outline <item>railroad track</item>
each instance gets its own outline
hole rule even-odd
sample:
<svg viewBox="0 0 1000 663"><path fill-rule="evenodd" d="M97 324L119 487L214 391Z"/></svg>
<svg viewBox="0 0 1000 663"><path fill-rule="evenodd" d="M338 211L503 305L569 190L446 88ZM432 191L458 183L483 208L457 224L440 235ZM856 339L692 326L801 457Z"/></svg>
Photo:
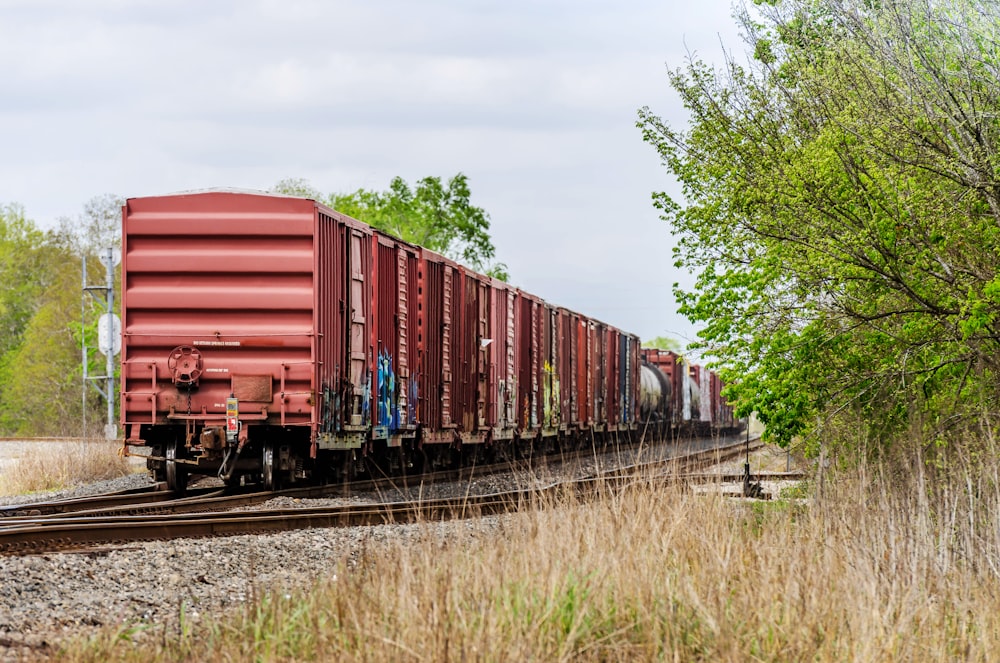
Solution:
<svg viewBox="0 0 1000 663"><path fill-rule="evenodd" d="M62 518L85 514L90 518L120 515L150 515L174 513L184 513L251 506L282 496L301 499L311 499L335 496L346 496L353 492L406 488L413 484L425 484L460 479L464 476L481 475L510 469L517 466L511 463L498 464L458 470L447 470L408 476L389 476L334 485L310 486L271 491L226 490L219 487L188 489L184 497L165 489L165 484L94 496L6 506L0 508L0 527L40 518Z"/></svg>
<svg viewBox="0 0 1000 663"><path fill-rule="evenodd" d="M180 502L183 498L164 488L164 484L157 484L153 486L80 498L74 498L0 507L0 526L9 518L11 522L26 517L55 516L83 512L109 512L119 509L146 507L150 508L159 503ZM213 494L221 494L222 490L215 488L189 491L189 498L196 499Z"/></svg>
<svg viewBox="0 0 1000 663"><path fill-rule="evenodd" d="M169 508L173 513L149 513L144 505L128 505L86 512L56 512L46 516L14 517L0 521L0 552L7 554L29 554L62 550L73 550L95 545L132 543L142 541L258 533L271 533L306 528L355 526L474 517L517 510L563 491L571 490L583 496L609 488L615 489L637 480L671 480L740 455L747 449L747 442L741 442L598 473L585 478L554 482L544 487L452 498L387 501L377 503L277 509L254 511L219 511L262 502L294 491L222 496L213 495L175 500L148 508ZM302 498L309 495L328 497L332 487L297 489L292 493ZM354 483L345 488L359 490ZM751 449L761 445L755 440Z"/></svg>
<svg viewBox="0 0 1000 663"><path fill-rule="evenodd" d="M416 485L425 485L485 476L499 472L513 470L531 470L535 467L566 464L594 454L594 449L581 449L550 456L539 456L534 459L511 461L411 475L394 475L345 483L291 488L275 491L255 492L248 490L225 490L220 487L189 489L184 497L166 489L165 484L86 497L57 500L0 507L0 526L41 517L63 517L75 514L85 514L90 517L122 515L149 515L206 511L253 506L281 496L302 499L315 499L327 497L346 497L353 493L379 491L401 491ZM704 443L704 439L677 443L675 450Z"/></svg>
<svg viewBox="0 0 1000 663"><path fill-rule="evenodd" d="M253 506L278 497L288 497L294 499L315 499L333 497L345 497L358 492L405 490L409 487L482 476L506 470L528 468L531 464L514 462L443 471L407 476L393 476L335 484L284 489L276 491L234 492L219 488L189 489L184 497L164 489L162 484L147 488L82 498L0 507L0 528L47 519L56 519L84 516L88 518L110 517L124 515L157 515L193 513ZM574 454L565 460L578 457Z"/></svg>

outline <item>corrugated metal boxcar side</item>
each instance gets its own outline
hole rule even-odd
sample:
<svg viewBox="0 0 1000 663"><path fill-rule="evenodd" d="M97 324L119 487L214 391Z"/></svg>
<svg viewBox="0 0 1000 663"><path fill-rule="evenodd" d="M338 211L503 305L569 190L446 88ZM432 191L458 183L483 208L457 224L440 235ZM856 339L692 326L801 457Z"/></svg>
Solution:
<svg viewBox="0 0 1000 663"><path fill-rule="evenodd" d="M494 439L512 439L514 429L513 388L517 385L514 370L515 335L515 291L505 284L467 269L434 252L421 250L421 309L418 346L420 355L418 386L421 392L420 405L427 413L418 420L424 427L422 442L429 444L459 442L475 444Z"/></svg>
<svg viewBox="0 0 1000 663"><path fill-rule="evenodd" d="M415 436L417 430L419 389L414 368L418 354L419 249L402 241L376 233L373 243L373 291L374 297L371 347L375 358L375 377L373 381L374 419L371 437L375 440L386 440L391 447L399 446L403 438Z"/></svg>
<svg viewBox="0 0 1000 663"><path fill-rule="evenodd" d="M569 426L574 428L578 425L576 401L576 366L578 357L576 351L576 314L560 306L557 310L559 350L558 348L557 374L559 379L561 399L560 408L562 413L561 430L566 431Z"/></svg>
<svg viewBox="0 0 1000 663"><path fill-rule="evenodd" d="M735 424L732 406L727 401L721 393L724 386L721 379L714 371L711 375L711 396L713 407L713 421L716 427L726 429L733 428Z"/></svg>
<svg viewBox="0 0 1000 663"><path fill-rule="evenodd" d="M543 436L556 435L561 427L563 415L562 408L560 361L562 351L559 319L557 308L543 301L543 332L542 355L543 367L543 389L542 398L543 415L542 432Z"/></svg>
<svg viewBox="0 0 1000 663"><path fill-rule="evenodd" d="M612 343L616 346L615 357L615 383L616 408L614 414L609 416L610 420L615 424L618 430L630 430L636 427L638 419L637 407L639 392L639 341L638 337L623 331L611 328L612 336Z"/></svg>
<svg viewBox="0 0 1000 663"><path fill-rule="evenodd" d="M488 362L489 380L487 403L488 407L487 422L492 429L490 435L493 440L513 440L517 426L516 418L517 378L516 364L517 312L517 289L501 281L492 278L490 282L490 311L488 337L480 343L489 358Z"/></svg>
<svg viewBox="0 0 1000 663"><path fill-rule="evenodd" d="M608 368L607 378L608 408L607 414L609 430L617 430L616 424L620 421L622 408L622 363L621 348L619 340L619 331L611 326L606 329L604 342L607 348Z"/></svg>
<svg viewBox="0 0 1000 663"><path fill-rule="evenodd" d="M591 380L593 384L594 398L594 416L595 426L607 425L608 398L607 359L607 325L596 320L590 333L592 352L592 369Z"/></svg>
<svg viewBox="0 0 1000 663"><path fill-rule="evenodd" d="M417 370L418 403L417 408L418 421L425 427L424 443L453 442L458 432L453 410L457 391L454 381L457 372L453 344L455 320L455 296L456 282L461 282L461 272L455 263L431 251L421 249L418 273Z"/></svg>
<svg viewBox="0 0 1000 663"><path fill-rule="evenodd" d="M455 397L453 403L454 419L458 426L460 438L465 441L477 439L480 423L484 418L485 401L478 396L485 391L486 374L483 353L478 349L487 323L488 292L484 293L485 288L474 273L459 267L455 285L454 300L455 314L453 318L452 345L454 364L456 371Z"/></svg>
<svg viewBox="0 0 1000 663"><path fill-rule="evenodd" d="M224 192L207 192L127 200L123 210L123 285L122 418L130 443L154 446L154 453L181 456L195 448L200 471L222 465L220 439L230 419L239 421L240 452L247 445L257 453L285 444L310 445L308 455L315 458L318 450L357 449L367 440L371 414L372 228L308 200L291 197ZM279 469L295 472L284 449L278 461Z"/></svg>
<svg viewBox="0 0 1000 663"><path fill-rule="evenodd" d="M623 352L625 356L624 364L623 389L624 397L622 422L631 430L637 429L639 421L639 415L638 406L640 394L640 365L641 341L638 336L625 332L621 332Z"/></svg>
<svg viewBox="0 0 1000 663"><path fill-rule="evenodd" d="M322 394L320 400L322 424L316 441L318 448L336 450L359 449L367 439L368 430L373 421L372 384L374 358L370 346L372 334L372 281L373 261L372 252L373 230L368 226L310 201L306 201L316 209L316 262L315 301L318 363L313 387Z"/></svg>
<svg viewBox="0 0 1000 663"><path fill-rule="evenodd" d="M593 352L592 348L594 325L593 321L583 316L579 316L576 327L578 356L576 381L577 387L577 398L578 418L582 430L590 430L594 425L594 384L592 379L593 371Z"/></svg>
<svg viewBox="0 0 1000 663"><path fill-rule="evenodd" d="M517 376L517 426L522 437L534 437L539 434L544 416L542 393L546 378L544 351L546 319L544 303L538 298L523 291L517 291L517 309L518 341L516 354Z"/></svg>

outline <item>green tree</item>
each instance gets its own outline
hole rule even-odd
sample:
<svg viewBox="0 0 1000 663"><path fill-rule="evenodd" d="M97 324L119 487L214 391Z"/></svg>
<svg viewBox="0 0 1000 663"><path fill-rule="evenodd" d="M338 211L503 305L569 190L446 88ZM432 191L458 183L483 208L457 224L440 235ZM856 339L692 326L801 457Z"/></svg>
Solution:
<svg viewBox="0 0 1000 663"><path fill-rule="evenodd" d="M661 193L653 199L679 238L675 263L699 274L693 291L676 293L683 313L704 325L701 345L716 358L740 416L756 410L772 438L784 443L800 433L812 433L847 413L868 422L865 439L884 442L917 423L938 436L960 418L954 416L965 405L985 411L996 408L1000 286L995 261L1000 249L1000 152L1000 91L997 5L961 0L871 3L864 0L776 0L736 14L755 59L742 66L730 60L721 73L696 60L669 76L692 116L687 129L674 129L646 108L640 111L638 125L683 187L683 203Z"/></svg>
<svg viewBox="0 0 1000 663"><path fill-rule="evenodd" d="M96 320L103 311L91 298L81 300L81 263L86 258L90 275L104 275L96 253L97 248L120 243L121 198L102 196L89 200L79 218L62 220L58 231L42 232L25 216L23 208L12 204L0 209L0 374L0 429L4 434L30 436L88 434L100 430L105 418L103 400L90 388L81 398L82 382L81 347L83 334L89 338L91 375L104 374L104 359L96 352ZM88 432L80 429L85 407L88 421L94 424Z"/></svg>
<svg viewBox="0 0 1000 663"><path fill-rule="evenodd" d="M325 202L335 209L406 241L431 249L482 272L506 281L509 277L504 264L495 261L495 249L489 235L489 216L483 209L471 204L471 193L466 175L459 173L443 184L440 177L424 177L413 187L400 177L393 178L387 191L376 191L361 189L349 194L334 194L325 199L303 179L284 179L271 190L280 193L303 196Z"/></svg>
<svg viewBox="0 0 1000 663"><path fill-rule="evenodd" d="M80 326L78 321L80 313L79 260L65 254L66 260L52 263L53 283L36 300L37 308L26 329L22 342L7 355L8 376L0 400L3 426L9 434L29 436L54 436L79 434L82 408L81 395L81 353L79 340ZM99 416L99 404L92 395L88 395L92 421L103 423Z"/></svg>
<svg viewBox="0 0 1000 663"><path fill-rule="evenodd" d="M45 237L25 215L24 209L18 204L0 205L0 305L0 356L4 355L21 342L25 330L35 309L35 298L46 286L48 277L43 258Z"/></svg>

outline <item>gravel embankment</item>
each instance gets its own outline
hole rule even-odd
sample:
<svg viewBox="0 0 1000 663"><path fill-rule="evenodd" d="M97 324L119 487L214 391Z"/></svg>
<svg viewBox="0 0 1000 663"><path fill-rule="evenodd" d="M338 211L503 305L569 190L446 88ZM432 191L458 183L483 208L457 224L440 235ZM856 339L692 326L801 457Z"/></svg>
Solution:
<svg viewBox="0 0 1000 663"><path fill-rule="evenodd" d="M84 635L101 626L143 623L166 629L176 628L180 608L190 620L241 605L260 591L300 588L328 576L339 560L350 564L369 547L387 541L429 536L447 537L460 531L493 534L502 518L490 517L475 520L444 523L305 530L285 533L132 544L124 549L0 558L0 659L13 660L43 643L55 645L69 637ZM634 452L588 458L567 469L552 463L531 471L510 472L476 478L471 481L442 483L403 492L358 493L346 499L360 501L422 497L426 499L493 492L551 483L556 474L585 476L600 467L630 459ZM149 480L143 475L137 475L61 493L58 497L79 496L141 485ZM259 508L319 505L325 503L345 500L296 500L278 497ZM41 501L37 495L27 501Z"/></svg>
<svg viewBox="0 0 1000 663"><path fill-rule="evenodd" d="M143 543L104 552L0 558L0 572L6 580L0 587L0 655L15 658L31 648L47 645L56 646L67 638L84 635L106 625L146 624L169 630L178 628L181 609L189 622L245 604L254 594L300 588L330 577L336 564L342 561L350 566L369 548L392 539L399 541L430 535L447 537L460 529L492 532L500 519L493 517L478 520L424 525L404 525L296 531L272 535L248 535L210 539Z"/></svg>

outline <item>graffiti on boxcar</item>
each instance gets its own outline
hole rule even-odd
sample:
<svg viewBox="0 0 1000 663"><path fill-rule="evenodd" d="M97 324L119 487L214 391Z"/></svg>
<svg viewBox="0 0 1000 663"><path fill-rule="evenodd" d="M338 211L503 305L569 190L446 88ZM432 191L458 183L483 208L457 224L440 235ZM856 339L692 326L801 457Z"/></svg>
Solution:
<svg viewBox="0 0 1000 663"><path fill-rule="evenodd" d="M384 427L390 430L397 430L399 426L399 415L396 388L396 378L393 366L393 359L387 351L379 351L377 361L377 405L375 426Z"/></svg>
<svg viewBox="0 0 1000 663"><path fill-rule="evenodd" d="M498 418L497 425L501 428L508 428L514 425L514 416L515 402L511 395L516 391L516 381L512 380L509 386L506 380L498 380Z"/></svg>
<svg viewBox="0 0 1000 663"><path fill-rule="evenodd" d="M630 368L631 364L629 353L629 345L628 338L624 335L619 336L619 356L622 362L620 369L620 374L619 393L621 397L620 423L628 423L632 418L631 399L629 396L628 386L631 382Z"/></svg>
<svg viewBox="0 0 1000 663"><path fill-rule="evenodd" d="M333 413L331 406L332 398L332 392L328 383L324 381L321 390L321 403L319 433L329 433L333 431L334 422Z"/></svg>
<svg viewBox="0 0 1000 663"><path fill-rule="evenodd" d="M560 388L559 379L550 363L546 360L543 367L544 372L543 399L543 414L544 426L548 428L558 427L560 420Z"/></svg>
<svg viewBox="0 0 1000 663"><path fill-rule="evenodd" d="M361 403L361 413L362 425L367 426L371 420L371 398L372 376L371 371L365 371L365 375L364 382L362 386Z"/></svg>
<svg viewBox="0 0 1000 663"><path fill-rule="evenodd" d="M417 374L414 373L409 379L408 384L407 417L407 424L414 427L417 423L419 415L418 407L419 401L419 382Z"/></svg>
<svg viewBox="0 0 1000 663"><path fill-rule="evenodd" d="M531 428L534 429L539 426L537 409L536 405L537 401L537 389L533 389L528 397L526 395L526 400L530 415L528 420Z"/></svg>

